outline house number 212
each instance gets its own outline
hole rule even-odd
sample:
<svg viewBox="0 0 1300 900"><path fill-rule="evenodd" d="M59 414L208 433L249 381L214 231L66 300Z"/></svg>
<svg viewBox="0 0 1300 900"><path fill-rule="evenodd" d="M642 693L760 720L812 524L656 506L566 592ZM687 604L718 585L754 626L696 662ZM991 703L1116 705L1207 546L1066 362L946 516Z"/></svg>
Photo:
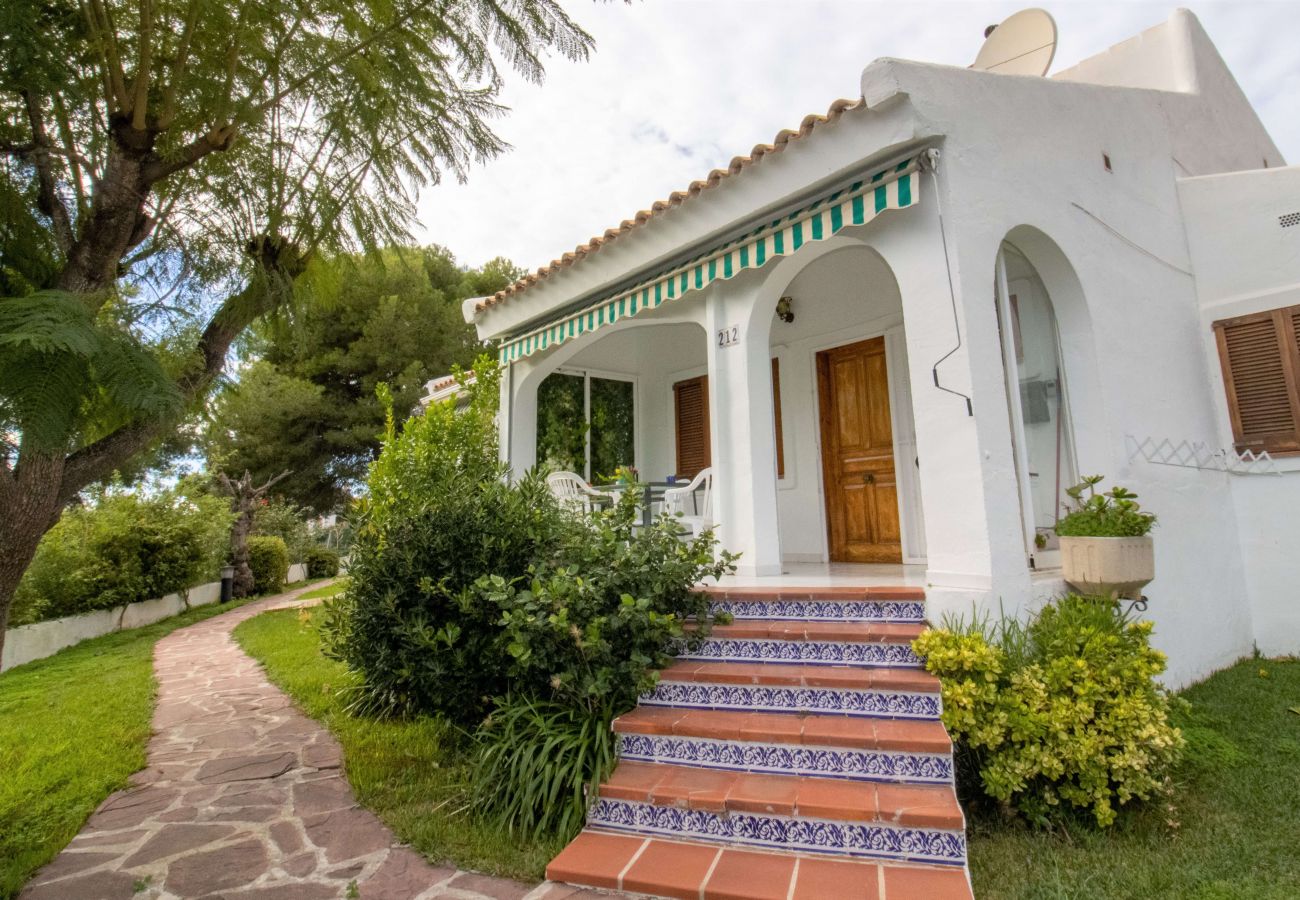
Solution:
<svg viewBox="0 0 1300 900"><path fill-rule="evenodd" d="M723 348L735 345L739 343L739 326L734 325L717 331L717 342L718 346Z"/></svg>

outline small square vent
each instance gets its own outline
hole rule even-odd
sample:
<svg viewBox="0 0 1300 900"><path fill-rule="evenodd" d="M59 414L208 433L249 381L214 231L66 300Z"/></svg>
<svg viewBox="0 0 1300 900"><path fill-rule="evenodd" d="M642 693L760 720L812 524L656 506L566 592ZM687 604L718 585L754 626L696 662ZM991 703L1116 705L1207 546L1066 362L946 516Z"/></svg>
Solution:
<svg viewBox="0 0 1300 900"><path fill-rule="evenodd" d="M1279 225L1284 228L1300 225L1300 212L1293 212L1279 216Z"/></svg>

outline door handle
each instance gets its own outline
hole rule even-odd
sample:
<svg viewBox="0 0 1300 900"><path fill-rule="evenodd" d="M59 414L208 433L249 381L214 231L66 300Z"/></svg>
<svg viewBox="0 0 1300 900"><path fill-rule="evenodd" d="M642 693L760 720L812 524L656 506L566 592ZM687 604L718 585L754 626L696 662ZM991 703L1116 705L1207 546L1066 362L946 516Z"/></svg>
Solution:
<svg viewBox="0 0 1300 900"><path fill-rule="evenodd" d="M875 477L874 473L866 473L864 477L865 483L870 484L875 484Z"/></svg>

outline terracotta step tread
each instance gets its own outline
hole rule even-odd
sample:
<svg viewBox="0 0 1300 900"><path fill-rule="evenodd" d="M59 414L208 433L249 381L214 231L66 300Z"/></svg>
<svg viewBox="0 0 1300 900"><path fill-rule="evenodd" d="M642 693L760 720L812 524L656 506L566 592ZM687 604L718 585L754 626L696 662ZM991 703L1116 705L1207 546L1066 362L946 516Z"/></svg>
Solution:
<svg viewBox="0 0 1300 900"><path fill-rule="evenodd" d="M793 641L910 643L928 627L921 623L907 623L769 620L751 619L713 627L710 637L720 639L759 639Z"/></svg>
<svg viewBox="0 0 1300 900"><path fill-rule="evenodd" d="M546 875L553 881L688 900L845 900L971 900L972 894L964 868L878 863L872 861L829 859L811 855L745 850L691 842L639 837L584 830L549 864Z"/></svg>
<svg viewBox="0 0 1300 900"><path fill-rule="evenodd" d="M941 685L936 677L919 669L763 663L698 662L689 660L679 660L661 672L661 679L665 681L817 687L853 690L868 689L925 693L938 693Z"/></svg>
<svg viewBox="0 0 1300 900"><path fill-rule="evenodd" d="M652 763L624 761L600 787L601 797L714 812L751 812L796 817L889 823L906 826L955 830L964 827L964 819L951 785L882 784L803 776L758 774Z"/></svg>
<svg viewBox="0 0 1300 900"><path fill-rule="evenodd" d="M789 744L946 754L952 751L951 741L941 721L933 720L880 719L819 714L763 713L718 710L698 710L648 706L636 708L613 721L614 732L628 734L651 734L781 744Z"/></svg>
<svg viewBox="0 0 1300 900"><path fill-rule="evenodd" d="M924 588L905 586L785 586L777 587L705 585L696 587L696 592L708 594L715 599L740 600L754 600L758 599L779 600L925 600Z"/></svg>

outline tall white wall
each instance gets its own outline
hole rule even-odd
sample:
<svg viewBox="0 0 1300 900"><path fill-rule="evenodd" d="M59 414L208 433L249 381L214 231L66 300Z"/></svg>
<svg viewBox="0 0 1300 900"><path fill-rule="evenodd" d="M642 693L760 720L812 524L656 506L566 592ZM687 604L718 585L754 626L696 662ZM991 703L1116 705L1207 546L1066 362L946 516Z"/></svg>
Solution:
<svg viewBox="0 0 1300 900"><path fill-rule="evenodd" d="M1213 339L1212 324L1216 320L1300 304L1300 224L1283 228L1280 217L1300 211L1300 166L1180 180L1179 193L1186 222L1188 242L1197 275L1203 359L1210 378L1217 423L1217 445L1230 448L1233 439L1217 348ZM1238 476L1228 478L1244 561L1243 595L1248 601L1255 641L1261 652L1272 655L1300 653L1300 493L1300 456L1277 459L1278 476Z"/></svg>

